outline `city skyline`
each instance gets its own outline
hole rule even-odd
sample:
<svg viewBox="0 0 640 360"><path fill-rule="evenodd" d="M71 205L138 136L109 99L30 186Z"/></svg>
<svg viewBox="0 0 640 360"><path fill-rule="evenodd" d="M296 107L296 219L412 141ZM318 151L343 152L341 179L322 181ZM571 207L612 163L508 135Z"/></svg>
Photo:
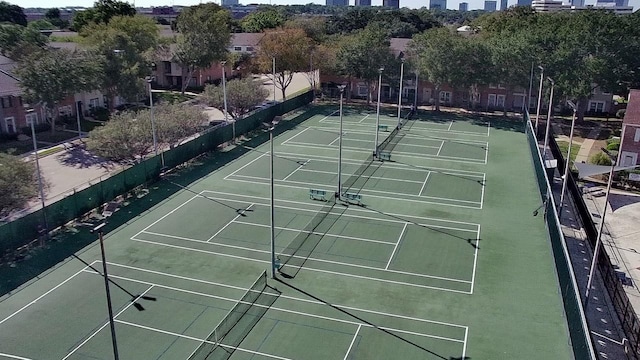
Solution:
<svg viewBox="0 0 640 360"><path fill-rule="evenodd" d="M26 8L37 8L56 7L60 8L71 7L91 7L95 0L54 0L45 7L41 1L35 0L14 0L7 2ZM136 0L135 2L131 1L126 1L138 7L186 6L196 5L208 1L192 0ZM240 0L241 5L255 4L290 5L302 5L311 3L321 5L325 5L325 0L318 1L300 0ZM484 7L484 0L448 0L446 3L447 9L453 10L457 10L461 2L468 2L468 10L482 10ZM429 7L429 0L400 0L400 7L405 7L415 9L423 7ZM633 6L635 11L640 5L640 0L629 0L629 6ZM384 0L371 0L371 6L381 6ZM597 0L586 0L584 5L594 5ZM516 4L517 0L508 0L508 6L512 6ZM349 5L354 5L354 0L349 0ZM214 2L220 4L219 0Z"/></svg>

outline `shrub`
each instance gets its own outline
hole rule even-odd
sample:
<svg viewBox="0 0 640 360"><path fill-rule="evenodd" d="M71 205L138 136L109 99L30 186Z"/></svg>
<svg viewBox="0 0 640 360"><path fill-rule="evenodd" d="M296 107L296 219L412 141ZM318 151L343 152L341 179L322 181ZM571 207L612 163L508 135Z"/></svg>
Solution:
<svg viewBox="0 0 640 360"><path fill-rule="evenodd" d="M589 160L591 164L599 165L608 166L612 165L612 162L608 155L603 152L601 152L594 154Z"/></svg>
<svg viewBox="0 0 640 360"><path fill-rule="evenodd" d="M34 129L36 133L47 131L51 129L51 127L49 123L39 123L34 126ZM21 131L24 135L31 136L31 128L32 127L29 126L21 128Z"/></svg>
<svg viewBox="0 0 640 360"><path fill-rule="evenodd" d="M0 141L14 141L18 139L18 133L0 133Z"/></svg>
<svg viewBox="0 0 640 360"><path fill-rule="evenodd" d="M110 113L109 115L109 110L103 107L95 107L90 110L90 112L91 116L95 118L96 120L101 121L108 121L109 119Z"/></svg>
<svg viewBox="0 0 640 360"><path fill-rule="evenodd" d="M626 109L619 109L616 113L616 117L621 119L624 118L626 111Z"/></svg>
<svg viewBox="0 0 640 360"><path fill-rule="evenodd" d="M618 151L620 146L620 139L616 138L617 139L611 139L607 140L607 144L606 149L610 151Z"/></svg>

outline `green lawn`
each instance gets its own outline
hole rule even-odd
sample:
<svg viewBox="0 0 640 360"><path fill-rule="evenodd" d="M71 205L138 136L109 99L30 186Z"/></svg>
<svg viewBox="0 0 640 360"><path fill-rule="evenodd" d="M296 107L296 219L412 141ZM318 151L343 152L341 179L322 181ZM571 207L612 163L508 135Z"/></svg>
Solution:
<svg viewBox="0 0 640 360"><path fill-rule="evenodd" d="M580 148L580 145L573 143L571 149L570 159L573 163L574 162L578 152ZM557 141L559 147L563 156L564 157L567 152L569 144L569 142L561 141Z"/></svg>
<svg viewBox="0 0 640 360"><path fill-rule="evenodd" d="M36 134L36 138L38 142L38 147L39 149L71 139L77 136L75 133L63 131L57 131L53 134L49 131L45 131ZM21 141L16 140L14 141L0 142L0 151L5 152L9 152L15 155L18 155L33 151L33 142L29 136L29 139Z"/></svg>

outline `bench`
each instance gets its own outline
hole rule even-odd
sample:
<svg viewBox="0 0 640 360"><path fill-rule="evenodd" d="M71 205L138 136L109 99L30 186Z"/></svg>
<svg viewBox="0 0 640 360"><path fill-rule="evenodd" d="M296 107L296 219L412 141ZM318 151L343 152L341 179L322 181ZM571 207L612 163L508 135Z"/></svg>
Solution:
<svg viewBox="0 0 640 360"><path fill-rule="evenodd" d="M349 192L345 193L344 192L343 196L346 201L350 203L353 202L359 205L362 205L362 197L360 194L352 193L347 193Z"/></svg>
<svg viewBox="0 0 640 360"><path fill-rule="evenodd" d="M380 151L378 155L378 159L382 161L390 161L391 159L391 153L387 151Z"/></svg>
<svg viewBox="0 0 640 360"><path fill-rule="evenodd" d="M387 132L388 130L388 125L378 125L378 130Z"/></svg>
<svg viewBox="0 0 640 360"><path fill-rule="evenodd" d="M326 200L325 195L326 197L326 192L325 190L315 189L310 189L309 191L309 195L311 199L316 200Z"/></svg>

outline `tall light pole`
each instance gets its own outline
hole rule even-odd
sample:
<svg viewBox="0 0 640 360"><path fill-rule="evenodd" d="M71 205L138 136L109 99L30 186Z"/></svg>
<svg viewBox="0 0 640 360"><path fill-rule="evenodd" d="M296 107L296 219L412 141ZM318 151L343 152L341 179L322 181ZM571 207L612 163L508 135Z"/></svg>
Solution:
<svg viewBox="0 0 640 360"><path fill-rule="evenodd" d="M147 77L148 89L149 93L150 109L150 113L152 129L153 142L154 148L154 152L155 156L158 156L158 147L157 134L155 122L155 118L153 109L152 86L152 82L153 78L151 77ZM161 167L163 168L165 167L164 158L163 154L161 154Z"/></svg>
<svg viewBox="0 0 640 360"><path fill-rule="evenodd" d="M45 203L45 198L44 194L42 178L40 169L39 164L39 159L37 143L35 128L35 122L32 117L30 123L33 143L34 155L36 167L38 186L40 197L41 202L44 226L44 234L48 234L48 222L46 214ZM30 108L25 112L30 113L34 112L34 109Z"/></svg>
<svg viewBox="0 0 640 360"><path fill-rule="evenodd" d="M381 92L381 80L382 72L384 71L384 67L380 67L378 71L379 71L378 91L377 96L377 104L376 119L375 136L375 140L373 154L375 156L377 156L379 136L379 130L380 114Z"/></svg>
<svg viewBox="0 0 640 360"><path fill-rule="evenodd" d="M272 64L273 82L273 100L275 103L276 99L276 60L274 55L272 58Z"/></svg>
<svg viewBox="0 0 640 360"><path fill-rule="evenodd" d="M97 231L99 236L99 243L101 252L101 256L103 268L103 275L108 311L113 351L115 360L119 360L118 348L117 345L114 319L109 284L109 280L107 272L107 265L104 246L103 239L103 233L102 229L107 223L103 223L93 228L91 232Z"/></svg>
<svg viewBox="0 0 640 360"><path fill-rule="evenodd" d="M587 284L585 294L585 306L589 300L589 294L593 280L595 268L601 245L601 240L605 219L612 182L616 164L615 160L609 153L606 149L602 148L602 151L610 157L612 162L611 168L609 174L608 182L604 200L604 209L603 209L597 234L597 238L592 260ZM620 149L622 148L622 138L621 140Z"/></svg>
<svg viewBox="0 0 640 360"><path fill-rule="evenodd" d="M270 236L271 258L271 277L275 279L276 277L276 272L277 268L276 264L275 245L275 214L274 191L274 141L273 132L278 122L274 120L269 127L270 139Z"/></svg>
<svg viewBox="0 0 640 360"><path fill-rule="evenodd" d="M547 77L547 78L551 84L550 96L549 100L548 109L548 113L547 117L544 144L543 152L542 157L544 161L546 159L546 155L548 144L550 129L551 120L553 105L553 100L555 83L553 79L549 77Z"/></svg>
<svg viewBox="0 0 640 360"><path fill-rule="evenodd" d="M540 75L540 82L539 86L538 99L536 115L535 127L536 139L537 137L538 130L539 116L541 106L542 96L542 92L544 76L544 69L542 66L538 66L541 72Z"/></svg>
<svg viewBox="0 0 640 360"><path fill-rule="evenodd" d="M415 83L414 102L414 109L417 113L418 104L417 106L418 96L418 88L419 90L418 82L419 72L416 68L415 75Z"/></svg>
<svg viewBox="0 0 640 360"><path fill-rule="evenodd" d="M562 211L568 178L570 175L570 162L571 150L573 138L575 122L577 107L572 101L568 100L567 103L573 110L569 142L569 144L565 161L566 161L561 194L558 210L558 216L562 219Z"/></svg>
<svg viewBox="0 0 640 360"><path fill-rule="evenodd" d="M529 109L530 102L532 89L533 84L534 66L533 61L531 65L530 80L526 106L524 103L524 98L523 101L523 112L524 110L525 109Z"/></svg>
<svg viewBox="0 0 640 360"><path fill-rule="evenodd" d="M228 111L227 102L226 81L226 68L225 70L226 61L222 61L221 63L222 67L222 74L223 94L224 112L224 116L225 124L228 124ZM232 134L233 142L235 143L236 136L235 129L235 119L232 124Z"/></svg>
<svg viewBox="0 0 640 360"><path fill-rule="evenodd" d="M398 116L397 114L398 119L397 128L399 129L401 125L401 108L402 100L403 80L403 76L405 60L403 57L401 60L401 70L399 86L398 105Z"/></svg>
<svg viewBox="0 0 640 360"><path fill-rule="evenodd" d="M340 93L340 110L339 108L340 116L339 139L339 148L338 171L338 181L336 197L337 199L341 199L341 195L342 193L341 188L342 184L341 177L342 148L343 126L343 95L346 85L338 85Z"/></svg>
<svg viewBox="0 0 640 360"><path fill-rule="evenodd" d="M80 110L78 102L74 97L76 108L76 116L78 131L78 136L80 140L82 138L81 125Z"/></svg>

